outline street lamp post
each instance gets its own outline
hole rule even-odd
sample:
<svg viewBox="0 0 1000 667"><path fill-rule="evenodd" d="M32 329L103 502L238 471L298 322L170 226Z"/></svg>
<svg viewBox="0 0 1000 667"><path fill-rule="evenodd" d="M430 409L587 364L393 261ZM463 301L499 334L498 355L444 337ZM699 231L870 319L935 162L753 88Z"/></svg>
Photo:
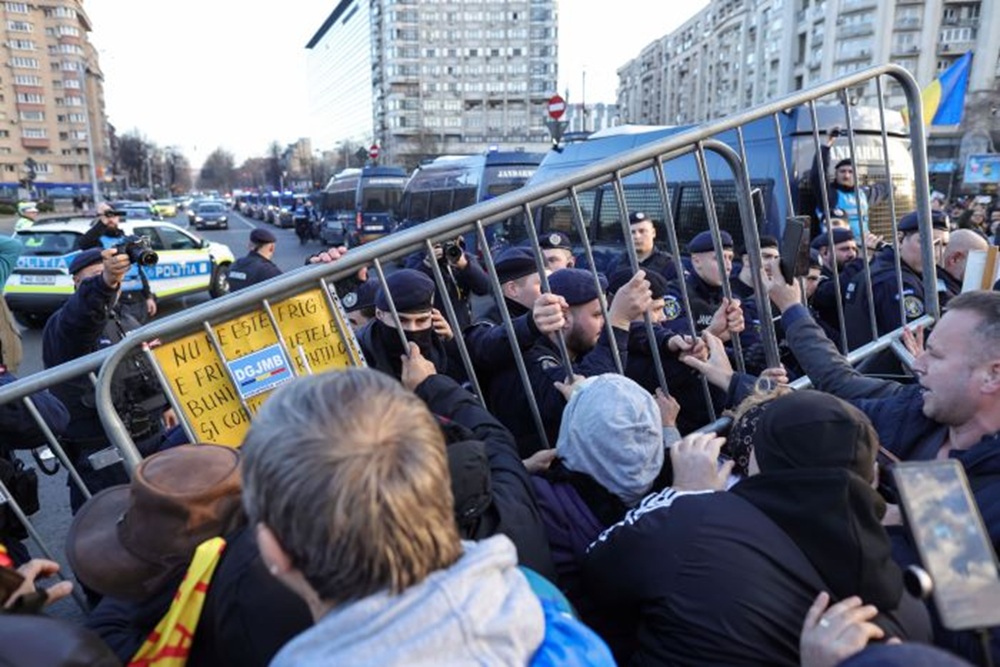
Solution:
<svg viewBox="0 0 1000 667"><path fill-rule="evenodd" d="M102 200L99 182L97 175L96 164L94 153L92 132L87 91L87 80L86 76L89 70L84 62L78 63L79 69L83 107L84 119L87 128L86 135L88 158L92 190L92 197L95 208Z"/></svg>

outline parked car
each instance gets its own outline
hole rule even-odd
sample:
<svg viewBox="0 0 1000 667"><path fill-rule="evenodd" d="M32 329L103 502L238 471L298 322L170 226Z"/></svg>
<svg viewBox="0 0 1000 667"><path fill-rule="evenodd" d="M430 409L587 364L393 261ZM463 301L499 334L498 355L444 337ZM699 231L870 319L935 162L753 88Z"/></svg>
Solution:
<svg viewBox="0 0 1000 667"><path fill-rule="evenodd" d="M77 241L92 224L92 220L78 218L64 221L47 222L16 233L26 248L6 284L5 297L18 322L27 327L41 327L51 313L55 312L74 291L72 276L68 272L69 265L80 251L75 249ZM228 293L228 270L235 258L230 248L224 244L209 241L170 223L126 218L120 225L125 234L148 237L151 249L157 253L159 260L155 265L144 267L152 291L160 300L206 291L214 298Z"/></svg>

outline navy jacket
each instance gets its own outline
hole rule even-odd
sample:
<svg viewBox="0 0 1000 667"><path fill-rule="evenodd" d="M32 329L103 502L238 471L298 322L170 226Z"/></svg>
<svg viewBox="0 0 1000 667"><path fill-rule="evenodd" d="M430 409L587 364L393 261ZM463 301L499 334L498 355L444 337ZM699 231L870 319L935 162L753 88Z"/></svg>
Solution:
<svg viewBox="0 0 1000 667"><path fill-rule="evenodd" d="M556 345L547 337L539 337L525 356L526 369L544 426L549 445L554 447L558 434L566 400L555 386L555 382L566 382L565 371ZM537 432L525 392L516 369L511 368L500 374L500 381L512 391L501 404L492 406L495 415L516 437L520 457L526 458L543 448L543 443ZM629 331L614 328L614 340L609 339L607 331L603 329L596 347L572 364L574 374L588 377L617 371L612 352L611 344L616 346L623 365L627 363Z"/></svg>
<svg viewBox="0 0 1000 667"><path fill-rule="evenodd" d="M245 256L235 261L230 267L228 278L231 291L236 291L264 281L277 276L283 272L270 260L262 256L255 251L251 251Z"/></svg>
<svg viewBox="0 0 1000 667"><path fill-rule="evenodd" d="M439 264L446 287L458 321L458 330L462 331L471 324L471 306L469 298L470 293L478 295L488 295L490 287L488 275L475 258L468 253L464 253L468 263L463 270L443 262ZM420 271L434 280L433 268L425 261L427 253L416 253L406 258L405 267ZM447 315L439 289L435 289L434 305L442 314Z"/></svg>
<svg viewBox="0 0 1000 667"><path fill-rule="evenodd" d="M677 278L677 270L669 254L659 250L654 249L650 256L639 263L639 267L645 271L654 271L659 272L668 282ZM622 253L613 260L607 272L607 276L613 276L617 271L631 266L630 261L626 253Z"/></svg>
<svg viewBox="0 0 1000 667"><path fill-rule="evenodd" d="M519 563L552 580L555 573L545 530L528 474L517 452L513 437L473 396L449 376L438 374L428 378L417 387L415 393L427 404L431 411L469 429L477 439L484 443L489 461L492 503L478 519L473 534L466 537L479 540L501 533L507 535L517 547Z"/></svg>
<svg viewBox="0 0 1000 667"><path fill-rule="evenodd" d="M26 449L45 444L45 436L32 417L22 400L16 400L0 405L0 453L5 453L13 449ZM69 413L63 404L48 389L31 394L30 398L45 422L58 438L65 430L69 421ZM0 374L0 387L17 381L15 374L3 370Z"/></svg>
<svg viewBox="0 0 1000 667"><path fill-rule="evenodd" d="M514 356L498 305L494 304L480 319L463 332L469 355L478 374L483 374L487 376L514 364ZM524 353L531 347L540 334L534 322L531 310L514 301L505 300L513 326L518 347ZM480 382L485 379L480 375Z"/></svg>
<svg viewBox="0 0 1000 667"><path fill-rule="evenodd" d="M912 270L905 262L901 262L902 293L896 281L894 251L890 246L878 252L871 266L871 287L878 335L884 335L904 325L900 315L900 301L901 295L907 323L924 316L924 289L921 275ZM852 350L872 340L867 291L867 275L859 271L844 287L844 310L849 344Z"/></svg>

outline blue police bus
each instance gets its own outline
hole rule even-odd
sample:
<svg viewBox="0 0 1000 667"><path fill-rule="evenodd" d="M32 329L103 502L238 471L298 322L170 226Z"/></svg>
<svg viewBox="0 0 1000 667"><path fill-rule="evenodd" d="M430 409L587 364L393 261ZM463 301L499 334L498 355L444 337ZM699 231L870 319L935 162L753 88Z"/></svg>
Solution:
<svg viewBox="0 0 1000 667"><path fill-rule="evenodd" d="M545 154L520 151L492 151L481 155L455 156L442 156L418 167L411 176L407 184L400 207L401 224L407 227L446 215L455 211L520 188L534 175ZM468 235L466 247L475 248L474 235Z"/></svg>
<svg viewBox="0 0 1000 667"><path fill-rule="evenodd" d="M789 178L787 188L784 181L774 120L769 117L745 125L743 134L752 189L760 191L757 208L760 231L780 237L786 218L797 213L813 215L818 201L809 180L815 155L811 116L807 107L797 107L778 115ZM599 131L583 141L573 143L549 152L527 186L555 180L596 162L688 130L694 126L623 126ZM695 159L690 155L665 163L669 200L681 247L696 234L708 228L708 219ZM624 248L619 210L611 184L579 191L579 199L588 236L594 247L595 263L600 271ZM886 171L882 146L881 126L877 108L851 107L859 184L868 185L885 181ZM898 215L915 208L913 167L909 151L909 135L899 112L886 111L888 150L896 208ZM706 164L720 227L730 232L739 246L743 237L735 186L729 166L717 154L706 152ZM631 211L643 211L656 221L658 246L667 250L663 208L653 169L646 169L622 179L627 207ZM547 205L533 215L539 232L562 231L580 246L568 198ZM846 126L842 106L816 106L822 141L828 128ZM887 200L869 209L870 228L883 235L891 228L890 211ZM504 225L504 243L519 243L527 236L521 221L515 218ZM846 131L830 150L832 163L850 156ZM739 152L736 130L715 137ZM793 211L789 211L787 191L791 191Z"/></svg>
<svg viewBox="0 0 1000 667"><path fill-rule="evenodd" d="M382 166L346 169L334 175L324 189L320 203L320 212L324 219L319 231L323 242L332 245L344 244L351 247L377 239L394 231L398 218L399 203L407 180L406 171L400 167Z"/></svg>

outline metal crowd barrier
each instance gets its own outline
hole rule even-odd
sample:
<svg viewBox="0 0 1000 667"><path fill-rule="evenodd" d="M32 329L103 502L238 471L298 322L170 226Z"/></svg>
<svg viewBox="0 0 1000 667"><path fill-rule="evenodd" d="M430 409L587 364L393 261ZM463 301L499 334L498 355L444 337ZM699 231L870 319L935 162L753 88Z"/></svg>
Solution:
<svg viewBox="0 0 1000 667"><path fill-rule="evenodd" d="M715 122L708 123L590 165L553 181L524 188L350 250L340 261L297 269L260 285L194 307L142 327L111 348L27 377L0 389L0 403L24 401L45 430L49 446L85 495L88 491L60 445L30 404L30 394L81 375L95 374L98 411L110 442L130 473L142 458L112 401L111 376L127 356L138 351L150 361L190 441L236 445L269 389L288 377L364 363L334 286L370 266L383 283L392 263L416 251L432 253L434 244L463 235L476 235L493 297L498 306L535 424L544 441L544 429L493 260L496 249L488 246L488 233L520 225L533 250L544 292L549 290L544 257L539 245L540 210L556 201L569 201L573 227L579 238L581 264L595 266L584 195L602 186L612 192L624 248L633 272L639 267L627 217L633 207L627 177L651 169L666 232L666 246L679 268L683 249L677 216L670 196L669 167L673 160L695 159L707 227L715 241L715 262L725 276L717 200L713 193L720 180L706 169L707 155L723 161L734 191L740 230L747 248L756 294L764 294L759 227L751 192L751 171L742 134L743 125L762 119L777 118L787 109L806 104L814 114L817 101L829 96L846 99L845 91L873 80L881 92L881 78L887 75L900 83L909 101L911 152L915 176L916 206L924 239L931 239L927 159L918 88L910 75L899 67L887 65L865 70ZM768 367L779 364L778 344L769 299L760 302L761 339ZM793 180L778 132L775 147L781 157L781 189L790 216L796 212L790 184ZM934 273L924 272L926 314L935 319L939 311ZM52 552L1 483L0 490L44 553ZM462 360L475 391L482 396L475 368L460 334L457 339ZM659 385L669 393L671 378L666 376L656 344L651 346ZM678 284L691 335L696 334L688 289L682 279ZM892 346L895 334L884 335L860 352L861 358ZM563 367L569 375L572 363L561 332L557 337ZM433 276L440 293L447 294L445 275L433 261ZM739 338L734 336L731 353L739 370L744 367ZM445 315L455 332L459 331L454 308L445 297ZM406 343L396 306L389 298L390 312L405 347ZM736 147L718 140L719 134L735 130L739 140ZM922 249L925 266L934 266L933 247L927 242ZM710 421L718 420L703 382ZM855 150L850 114L846 114L852 156ZM644 325L651 341L654 327L647 312ZM600 301L609 335L608 303ZM818 153L820 137L814 122L813 141ZM723 295L731 297L728 280L722 282ZM895 204L890 200L895 233Z"/></svg>

